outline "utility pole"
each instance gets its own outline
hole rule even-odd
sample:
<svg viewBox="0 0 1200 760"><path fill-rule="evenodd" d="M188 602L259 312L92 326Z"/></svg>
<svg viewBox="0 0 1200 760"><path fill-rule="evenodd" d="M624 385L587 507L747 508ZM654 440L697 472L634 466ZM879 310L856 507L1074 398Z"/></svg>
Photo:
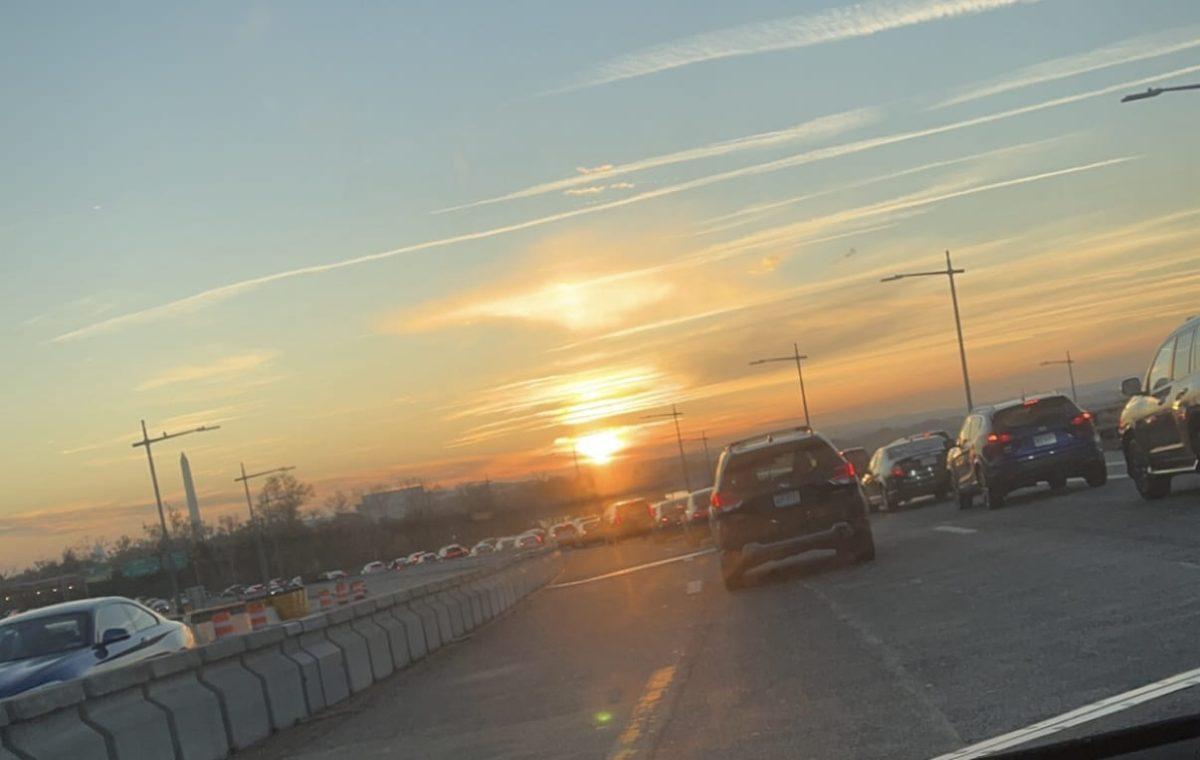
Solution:
<svg viewBox="0 0 1200 760"><path fill-rule="evenodd" d="M803 375L802 360L807 360L808 356L799 352L798 345L795 341L793 345L794 353L790 356L786 356L757 359L749 362L750 366L779 362L794 362L797 370L805 422L805 427L811 429L811 423Z"/></svg>
<svg viewBox="0 0 1200 760"><path fill-rule="evenodd" d="M146 424L143 418L141 426L143 436L141 440L133 443L132 447L145 447L161 530L160 562L163 569L167 571L174 608L178 614L182 614L182 604L175 567L169 552L169 535L151 447L155 443L194 433L203 432L219 429L220 426L202 426L177 433L169 434L165 432L154 438L148 436Z"/></svg>
<svg viewBox="0 0 1200 760"><path fill-rule="evenodd" d="M688 493L692 491L686 458L683 445L683 441L678 419L683 414L678 412L675 404L672 405L670 413L643 416L642 419L659 419L672 418L674 424L682 473L685 486Z"/></svg>
<svg viewBox="0 0 1200 760"><path fill-rule="evenodd" d="M1075 382L1073 374L1073 366L1075 362L1071 357L1068 349L1065 360L1053 360L1040 362L1040 366L1057 365L1066 365L1068 372L1072 396L1072 400L1077 404L1078 402Z"/></svg>
<svg viewBox="0 0 1200 760"><path fill-rule="evenodd" d="M973 404L963 336L955 283L955 275L965 273L966 269L955 269L952 264L950 252L946 250L945 254L946 268L941 270L896 274L882 278L879 282L890 282L911 277L944 276L948 278L955 322L968 414L973 408Z"/></svg>
<svg viewBox="0 0 1200 760"><path fill-rule="evenodd" d="M247 475L244 463L240 463L241 476L234 479L234 482L241 482L244 487L249 515L254 533L257 559L262 583L265 585L271 580L263 541L263 522L262 515L256 515L248 483L252 479L294 470L295 466L286 466Z"/></svg>
<svg viewBox="0 0 1200 760"><path fill-rule="evenodd" d="M703 447L707 477L711 479L713 474L713 467L709 453L708 442L706 431L701 431L700 437L691 439L687 439L687 442L701 442Z"/></svg>

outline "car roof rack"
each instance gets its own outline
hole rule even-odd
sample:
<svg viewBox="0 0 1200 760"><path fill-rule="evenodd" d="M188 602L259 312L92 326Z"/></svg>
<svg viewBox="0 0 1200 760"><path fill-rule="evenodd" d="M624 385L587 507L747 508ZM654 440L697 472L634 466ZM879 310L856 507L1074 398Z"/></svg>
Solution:
<svg viewBox="0 0 1200 760"><path fill-rule="evenodd" d="M811 437L815 435L814 431L808 426L798 426L794 427L773 431L731 442L728 446L729 451L735 451L759 448L779 443L789 442Z"/></svg>

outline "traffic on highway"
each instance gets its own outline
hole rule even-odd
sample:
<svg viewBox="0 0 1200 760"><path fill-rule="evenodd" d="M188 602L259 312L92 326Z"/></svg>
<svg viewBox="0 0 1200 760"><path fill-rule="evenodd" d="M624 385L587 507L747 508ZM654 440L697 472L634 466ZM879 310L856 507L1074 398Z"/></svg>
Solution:
<svg viewBox="0 0 1200 760"><path fill-rule="evenodd" d="M257 0L251 3L10 4L0 10L5 116L0 122L0 350L7 360L0 412L0 760L315 760L389 758L759 759L1200 758L1200 64L1200 3L1181 0L711 0L320 4Z"/></svg>

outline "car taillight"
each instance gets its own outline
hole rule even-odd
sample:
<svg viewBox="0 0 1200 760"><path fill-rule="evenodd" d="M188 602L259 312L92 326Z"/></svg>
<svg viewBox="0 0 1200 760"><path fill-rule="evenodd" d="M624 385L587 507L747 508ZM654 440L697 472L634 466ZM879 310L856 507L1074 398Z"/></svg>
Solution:
<svg viewBox="0 0 1200 760"><path fill-rule="evenodd" d="M1008 433L999 433L1001 434L992 433L987 436L986 442L996 444L1006 444L1012 442L1012 436Z"/></svg>
<svg viewBox="0 0 1200 760"><path fill-rule="evenodd" d="M846 484L853 483L856 478L856 471L852 462L844 461L835 467L830 478L831 482Z"/></svg>
<svg viewBox="0 0 1200 760"><path fill-rule="evenodd" d="M721 512L726 512L735 509L741 505L741 500L731 493L725 492L714 491L710 498L710 505L715 509Z"/></svg>
<svg viewBox="0 0 1200 760"><path fill-rule="evenodd" d="M897 465L893 467L890 473L892 477L897 478L903 478L905 475L904 469Z"/></svg>
<svg viewBox="0 0 1200 760"><path fill-rule="evenodd" d="M1086 411L1085 410L1071 420L1072 425L1079 426L1088 425L1092 423L1093 417L1091 413Z"/></svg>

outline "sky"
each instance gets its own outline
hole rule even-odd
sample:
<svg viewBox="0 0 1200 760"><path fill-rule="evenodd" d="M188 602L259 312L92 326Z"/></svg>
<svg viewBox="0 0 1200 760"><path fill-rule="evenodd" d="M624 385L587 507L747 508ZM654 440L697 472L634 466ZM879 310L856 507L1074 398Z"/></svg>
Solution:
<svg viewBox="0 0 1200 760"><path fill-rule="evenodd" d="M1184 92L1123 105L1120 96L1151 86L1200 82L1200 5L1182 0L896 0L722 3L672 2L357 3L333 9L324 3L9 4L0 25L0 167L0 348L6 357L0 440L0 565L15 568L73 543L134 533L156 517L144 452L131 447L143 418L153 433L216 424L221 429L159 444L154 450L166 503L183 505L178 454L188 452L206 517L245 510L235 474L290 464L322 494L417 477L443 483L565 470L575 442L589 467L607 468L672 444L670 425L640 419L678 405L687 437L720 439L800 412L793 367L747 362L802 349L814 425L839 425L963 403L946 282L939 277L880 284L888 273L939 268L953 252L972 382L978 402L1066 384L1060 368L1038 366L1071 350L1080 383L1142 373L1159 341L1196 307L1200 230L1196 137L1200 95Z"/></svg>

